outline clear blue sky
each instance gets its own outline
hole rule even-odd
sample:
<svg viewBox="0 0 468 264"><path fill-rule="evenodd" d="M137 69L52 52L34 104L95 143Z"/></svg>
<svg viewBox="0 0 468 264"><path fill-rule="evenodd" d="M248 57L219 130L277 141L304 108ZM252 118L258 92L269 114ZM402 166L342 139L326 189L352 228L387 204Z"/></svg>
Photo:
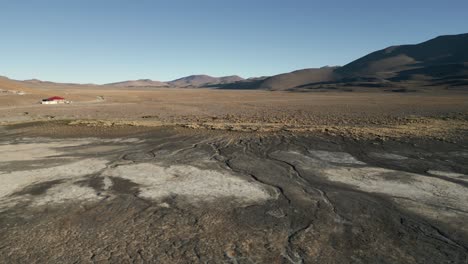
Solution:
<svg viewBox="0 0 468 264"><path fill-rule="evenodd" d="M152 0L29 0L0 0L0 74L15 79L26 79L35 78L59 82L104 83L132 79L148 78L165 81L192 74L206 74L217 76L237 74L243 77L248 77L277 74L303 68L318 67L326 65L343 65L370 52L390 45L422 42L439 35L464 33L468 32L468 1L432 0L405 1L351 0L336 1L288 0L171 0L164 1Z"/></svg>

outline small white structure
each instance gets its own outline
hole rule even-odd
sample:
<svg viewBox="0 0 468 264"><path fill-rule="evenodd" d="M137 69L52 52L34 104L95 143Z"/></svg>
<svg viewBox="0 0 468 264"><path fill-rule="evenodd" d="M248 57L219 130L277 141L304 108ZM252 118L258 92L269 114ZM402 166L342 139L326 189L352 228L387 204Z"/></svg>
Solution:
<svg viewBox="0 0 468 264"><path fill-rule="evenodd" d="M71 102L66 100L65 99L65 98L57 96L54 96L49 98L41 100L41 104L68 104Z"/></svg>

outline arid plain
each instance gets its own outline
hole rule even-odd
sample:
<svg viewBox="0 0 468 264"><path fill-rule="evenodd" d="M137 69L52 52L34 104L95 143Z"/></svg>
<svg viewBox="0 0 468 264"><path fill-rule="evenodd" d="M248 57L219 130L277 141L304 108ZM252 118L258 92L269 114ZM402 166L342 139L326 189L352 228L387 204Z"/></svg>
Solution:
<svg viewBox="0 0 468 264"><path fill-rule="evenodd" d="M453 125L463 125L468 105L465 91L425 91L410 93L383 92L376 89L362 89L358 92L297 92L249 90L188 89L170 88L120 88L101 86L69 86L64 85L21 87L29 93L24 95L6 94L0 97L0 121L6 124L31 121L69 120L76 124L95 124L101 126L121 125L148 126L173 125L191 127L202 127L215 129L255 131L306 131L320 129L335 130L357 129L365 125L377 129L404 128L403 125L432 124L440 129L449 129ZM60 95L73 102L72 104L46 106L39 104L40 100L55 95ZM424 133L430 131L412 131Z"/></svg>

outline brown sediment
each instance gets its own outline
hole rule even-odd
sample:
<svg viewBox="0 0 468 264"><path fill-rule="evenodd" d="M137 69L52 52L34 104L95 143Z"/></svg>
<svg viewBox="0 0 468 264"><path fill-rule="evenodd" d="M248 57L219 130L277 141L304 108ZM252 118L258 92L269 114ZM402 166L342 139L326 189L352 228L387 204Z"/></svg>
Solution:
<svg viewBox="0 0 468 264"><path fill-rule="evenodd" d="M409 137L379 141L362 138L357 141L350 138L327 134L280 132L250 132L183 128L175 126L150 128L122 125L104 127L118 135L126 134L126 138L99 138L97 131L102 127L55 121L44 124L12 126L2 132L3 144L0 149L12 151L11 146L17 146L29 158L22 161L20 156L0 157L10 162L7 170L0 166L4 196L0 197L0 258L6 262L110 262L132 261L137 263L158 262L267 262L292 263L335 262L348 263L350 259L362 262L417 263L466 262L468 255L468 229L464 222L468 214L465 178L468 172L464 157L468 155L466 138L456 144L427 137ZM28 155L29 146L42 149L42 155ZM53 138L44 137L55 126L52 130L63 134ZM428 126L433 120L412 123Z"/></svg>

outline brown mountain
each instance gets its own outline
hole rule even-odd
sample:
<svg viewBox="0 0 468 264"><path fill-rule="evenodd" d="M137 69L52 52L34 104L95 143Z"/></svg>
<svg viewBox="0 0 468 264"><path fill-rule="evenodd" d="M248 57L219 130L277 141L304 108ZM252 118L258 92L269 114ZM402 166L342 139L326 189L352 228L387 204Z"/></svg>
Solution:
<svg viewBox="0 0 468 264"><path fill-rule="evenodd" d="M412 82L418 82L422 85L429 86L435 86L439 85L447 87L468 86L468 34L441 36L419 44L411 45L392 46L372 53L350 63L336 70L335 74L339 76L339 80L345 80L364 79L368 78L378 81L386 82L395 85L403 85Z"/></svg>
<svg viewBox="0 0 468 264"><path fill-rule="evenodd" d="M327 67L316 69L306 69L278 75L267 78L262 81L250 80L240 83L229 84L221 88L228 88L233 89L237 84L240 89L256 89L279 90L314 89L340 89L344 87L367 87L378 88L401 87L440 87L448 88L461 87L468 87L468 34L441 36L419 44L394 46L371 53L342 67Z"/></svg>
<svg viewBox="0 0 468 264"><path fill-rule="evenodd" d="M255 77L237 81L231 82L219 83L203 85L205 87L223 89L241 90L245 90L258 89L265 79L270 78L268 77L262 76L264 77Z"/></svg>
<svg viewBox="0 0 468 264"><path fill-rule="evenodd" d="M241 77L236 75L231 75L233 76L229 76L219 77L218 79L218 83L232 83L240 81L242 81L245 79Z"/></svg>
<svg viewBox="0 0 468 264"><path fill-rule="evenodd" d="M171 86L182 87L199 87L208 85L232 83L244 80L244 79L238 76L213 77L212 76L204 75L193 75L181 78L168 82Z"/></svg>
<svg viewBox="0 0 468 264"><path fill-rule="evenodd" d="M277 90L285 90L309 83L325 82L333 80L335 76L334 71L337 67L324 67L322 68L316 68L306 69L295 71L288 73L276 75L265 79L259 86L260 89Z"/></svg>
<svg viewBox="0 0 468 264"><path fill-rule="evenodd" d="M164 82L156 81L148 79L142 79L138 80L132 80L120 82L105 84L109 86L126 87L166 87L170 86L168 84Z"/></svg>
<svg viewBox="0 0 468 264"><path fill-rule="evenodd" d="M374 88L403 87L428 87L461 88L468 87L468 34L441 36L419 44L394 46L373 52L342 67L327 67L312 69L304 69L268 77L244 79L238 76L213 77L206 75L193 75L167 82L160 82L147 79L127 81L107 84L111 86L126 87L209 87L225 89L303 90L314 89L340 89L344 87L370 87ZM56 84L51 82L45 82L34 79L22 82L14 82L17 86L21 83L28 85L35 85Z"/></svg>
<svg viewBox="0 0 468 264"><path fill-rule="evenodd" d="M441 36L419 44L411 45L392 46L372 53L350 63L340 68L336 72L344 76L378 76L383 78L392 77L405 70L412 70L425 68L429 69L428 74L432 67L439 67L443 65L463 64L468 62L468 34Z"/></svg>
<svg viewBox="0 0 468 264"><path fill-rule="evenodd" d="M15 92L25 92L29 93L33 92L30 88L26 87L22 82L10 79L6 77L0 76L0 92L4 92L8 91Z"/></svg>

